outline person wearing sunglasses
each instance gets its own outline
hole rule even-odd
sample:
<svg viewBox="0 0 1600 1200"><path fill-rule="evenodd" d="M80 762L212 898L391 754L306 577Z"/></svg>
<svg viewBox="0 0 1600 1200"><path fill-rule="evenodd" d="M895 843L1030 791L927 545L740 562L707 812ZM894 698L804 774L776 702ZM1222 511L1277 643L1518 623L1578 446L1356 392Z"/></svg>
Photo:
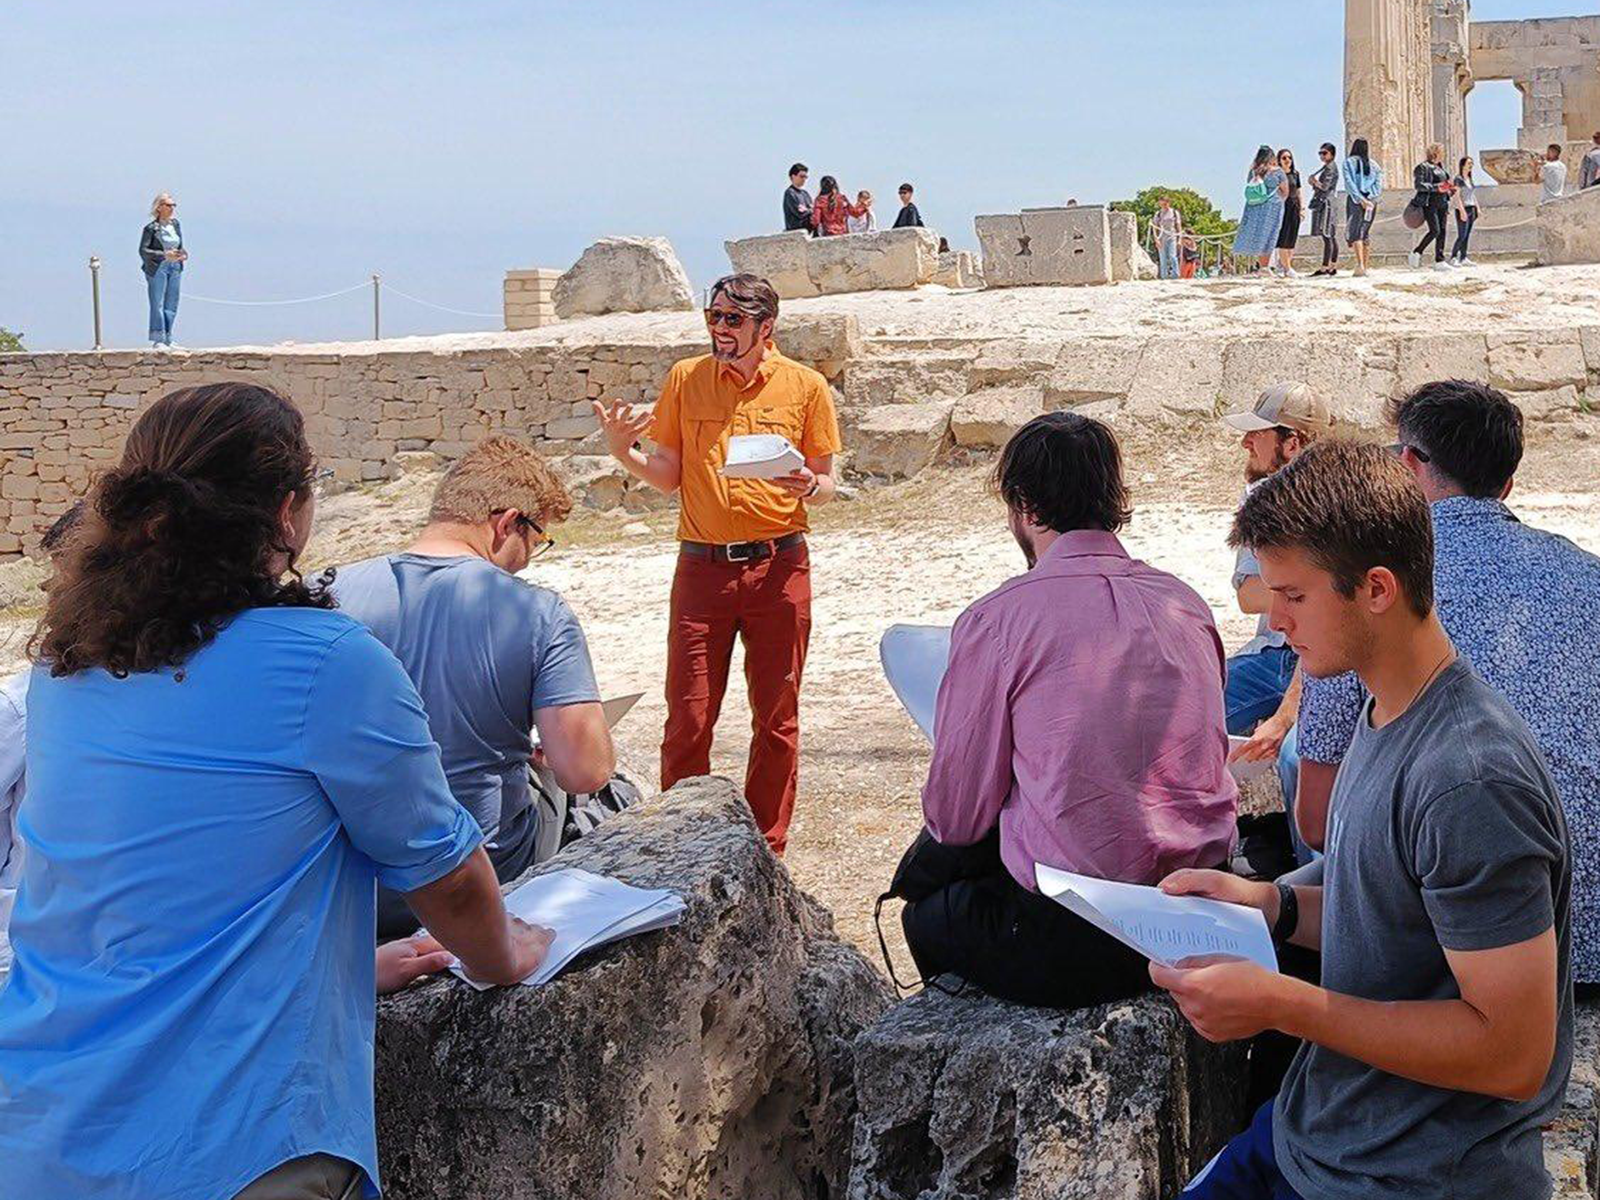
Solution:
<svg viewBox="0 0 1600 1200"><path fill-rule="evenodd" d="M340 610L362 622L394 653L422 696L432 739L437 742L452 792L482 828L491 862L502 883L521 875L551 840L542 834L529 770L537 753L567 793L591 793L607 785L616 766L583 629L562 596L516 575L554 544L546 529L569 515L573 502L549 465L531 446L499 434L479 443L449 468L433 497L427 526L407 550L339 568L332 588ZM378 937L403 937L417 927L400 896L379 891Z"/></svg>
<svg viewBox="0 0 1600 1200"><path fill-rule="evenodd" d="M826 503L835 496L834 457L842 447L831 391L822 375L783 356L771 339L779 305L777 293L764 278L735 273L713 284L705 313L712 353L680 361L671 369L654 410L615 401L594 403L609 450L629 472L662 492L680 494L680 553L671 595L666 690L668 713L662 751L662 787L709 773L712 735L728 680L734 637L741 640L754 727L744 793L771 848L782 854L797 790L799 742L798 698L810 630L811 585L807 538L809 506ZM733 435L781 434L805 460L791 472L772 479L729 478L722 474ZM637 443L647 435L653 447L646 453Z"/></svg>

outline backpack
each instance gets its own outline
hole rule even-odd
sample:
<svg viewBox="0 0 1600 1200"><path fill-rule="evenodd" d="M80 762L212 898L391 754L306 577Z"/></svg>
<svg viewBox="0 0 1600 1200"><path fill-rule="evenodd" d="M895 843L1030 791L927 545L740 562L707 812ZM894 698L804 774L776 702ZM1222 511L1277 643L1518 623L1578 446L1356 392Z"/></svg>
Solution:
<svg viewBox="0 0 1600 1200"><path fill-rule="evenodd" d="M1246 183L1244 191L1245 203L1247 207L1253 207L1266 202L1269 197L1270 190L1263 179L1253 179Z"/></svg>

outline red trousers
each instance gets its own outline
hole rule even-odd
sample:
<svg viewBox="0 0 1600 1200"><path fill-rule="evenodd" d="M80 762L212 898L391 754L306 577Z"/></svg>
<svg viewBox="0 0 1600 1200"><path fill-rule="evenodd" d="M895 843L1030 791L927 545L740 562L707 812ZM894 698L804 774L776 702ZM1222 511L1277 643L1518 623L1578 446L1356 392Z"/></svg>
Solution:
<svg viewBox="0 0 1600 1200"><path fill-rule="evenodd" d="M797 789L799 744L798 698L810 631L811 584L808 551L804 543L757 562L726 563L680 554L671 596L666 689L667 715L661 760L663 791L681 779L709 774L713 733L727 685L735 635L741 637L753 732L744 793L773 852L783 853Z"/></svg>

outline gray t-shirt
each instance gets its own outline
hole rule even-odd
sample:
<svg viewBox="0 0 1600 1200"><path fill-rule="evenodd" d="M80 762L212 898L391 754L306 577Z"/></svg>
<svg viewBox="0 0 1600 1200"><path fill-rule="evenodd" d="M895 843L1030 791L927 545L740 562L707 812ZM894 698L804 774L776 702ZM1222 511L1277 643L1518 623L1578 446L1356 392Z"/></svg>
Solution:
<svg viewBox="0 0 1600 1200"><path fill-rule="evenodd" d="M1278 1167L1298 1193L1321 1200L1370 1200L1374 1197L1448 1196L1466 1200L1542 1200L1552 1188L1543 1166L1540 1127L1559 1106L1572 1061L1572 994L1569 965L1569 874L1566 824L1542 755L1524 721L1462 659L1449 666L1413 705L1382 729L1371 728L1369 700L1334 787L1325 864L1322 930L1322 985L1335 992L1380 1001L1453 999L1460 996L1444 950L1473 951L1514 945L1555 927L1558 944L1558 1030L1555 1054L1544 1086L1532 1101L1516 1102L1416 1083L1309 1043L1296 1054L1274 1110L1274 1145Z"/></svg>
<svg viewBox="0 0 1600 1200"><path fill-rule="evenodd" d="M452 792L489 837L530 805L529 767L534 710L600 700L584 635L575 614L557 593L521 580L477 556L438 557L401 553L340 567L333 587L340 609L364 623L397 656L422 698Z"/></svg>

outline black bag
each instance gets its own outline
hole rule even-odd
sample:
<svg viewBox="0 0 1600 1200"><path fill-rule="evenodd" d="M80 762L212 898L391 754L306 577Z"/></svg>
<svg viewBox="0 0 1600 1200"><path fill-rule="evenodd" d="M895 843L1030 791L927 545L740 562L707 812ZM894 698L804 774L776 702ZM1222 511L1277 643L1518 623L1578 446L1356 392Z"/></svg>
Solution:
<svg viewBox="0 0 1600 1200"><path fill-rule="evenodd" d="M1419 196L1414 196L1407 206L1402 215L1403 223L1408 229L1415 230L1420 228L1424 225L1426 220L1422 202Z"/></svg>

